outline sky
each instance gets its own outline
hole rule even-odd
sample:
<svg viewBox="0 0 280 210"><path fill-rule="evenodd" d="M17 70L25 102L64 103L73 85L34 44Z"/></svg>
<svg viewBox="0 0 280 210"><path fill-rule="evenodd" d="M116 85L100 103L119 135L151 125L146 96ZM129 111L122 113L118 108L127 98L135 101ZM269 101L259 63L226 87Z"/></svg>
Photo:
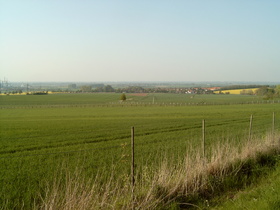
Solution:
<svg viewBox="0 0 280 210"><path fill-rule="evenodd" d="M280 0L148 0L12 0L0 0L0 80L6 79L16 82L26 81L33 82L58 82L141 81L145 82L158 81L249 81L280 82Z"/></svg>

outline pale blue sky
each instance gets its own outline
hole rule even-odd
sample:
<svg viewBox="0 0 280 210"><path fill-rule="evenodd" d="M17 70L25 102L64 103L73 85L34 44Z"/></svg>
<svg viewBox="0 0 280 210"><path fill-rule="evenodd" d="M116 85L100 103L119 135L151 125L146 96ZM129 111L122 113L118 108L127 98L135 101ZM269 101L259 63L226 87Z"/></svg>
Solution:
<svg viewBox="0 0 280 210"><path fill-rule="evenodd" d="M264 81L276 82L280 81L280 0L274 0L138 0L113 0L109 1L79 0L0 0L0 80L5 77L11 81L78 81L83 82L106 81Z"/></svg>

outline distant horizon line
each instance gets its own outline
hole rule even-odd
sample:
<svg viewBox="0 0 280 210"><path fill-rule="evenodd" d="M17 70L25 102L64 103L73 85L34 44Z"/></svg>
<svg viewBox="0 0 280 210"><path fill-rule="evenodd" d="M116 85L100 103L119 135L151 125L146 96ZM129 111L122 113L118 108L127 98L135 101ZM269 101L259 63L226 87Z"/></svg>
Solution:
<svg viewBox="0 0 280 210"><path fill-rule="evenodd" d="M16 83L115 83L113 84L120 83L142 83L146 84L161 83L165 84L170 83L211 83L209 84L216 83L236 83L241 84L239 83L245 84L243 83L248 83L253 84L251 83L256 83L260 84L261 83L263 84L267 83L271 84L271 83L275 84L279 83L280 85L280 81L109 81L111 80L105 81L106 80L102 81L15 81L4 79L0 79L1 82Z"/></svg>

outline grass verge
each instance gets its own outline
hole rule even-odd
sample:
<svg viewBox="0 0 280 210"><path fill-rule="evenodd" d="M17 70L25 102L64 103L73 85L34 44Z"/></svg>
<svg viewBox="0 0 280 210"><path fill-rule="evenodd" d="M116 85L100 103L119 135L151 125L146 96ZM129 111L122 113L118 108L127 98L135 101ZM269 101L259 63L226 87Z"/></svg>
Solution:
<svg viewBox="0 0 280 210"><path fill-rule="evenodd" d="M228 193L224 196L220 198L219 205L215 206L214 209L225 209L229 210L240 209L257 209L255 210L271 209L273 210L280 209L280 160L277 164L274 170L270 173L266 174L259 179L257 185L253 185L242 190L236 191L233 193ZM279 160L279 155L277 159Z"/></svg>
<svg viewBox="0 0 280 210"><path fill-rule="evenodd" d="M234 147L230 142L216 145L212 148L211 156L207 159L203 157L200 152L195 152L190 149L183 160L179 161L175 159L169 160L163 158L159 166L143 166L136 176L136 186L131 186L129 176L119 176L115 173L116 169L112 168L110 176L105 177L106 172L101 172L96 176L90 179L85 178L78 168L75 173L70 173L65 166L61 169L54 182L49 184L44 194L41 194L41 200L34 204L34 208L39 209L168 209L195 208L216 207L221 201L221 197L224 199L235 195L239 190L249 186L253 183L257 183L263 175L268 174L277 164L280 150L279 133L273 137L268 135L262 139L254 139ZM132 187L134 192L132 195Z"/></svg>

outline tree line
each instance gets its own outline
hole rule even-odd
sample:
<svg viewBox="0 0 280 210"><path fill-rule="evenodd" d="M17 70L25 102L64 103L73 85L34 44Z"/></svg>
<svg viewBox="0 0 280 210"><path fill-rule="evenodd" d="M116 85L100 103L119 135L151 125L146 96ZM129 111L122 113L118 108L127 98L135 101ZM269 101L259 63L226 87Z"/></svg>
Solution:
<svg viewBox="0 0 280 210"><path fill-rule="evenodd" d="M263 98L269 100L267 99L272 99L280 97L280 85L278 85L274 87L263 86L259 88L255 91L255 95L263 97Z"/></svg>
<svg viewBox="0 0 280 210"><path fill-rule="evenodd" d="M79 89L75 91L77 92L84 92L82 93L89 92L106 92L125 93L176 93L203 94L211 94L215 93L213 91L206 88L182 88L160 87L148 88L144 88L140 86L131 86L120 88L114 88L110 85L106 85L95 87L91 85L86 85L79 87Z"/></svg>
<svg viewBox="0 0 280 210"><path fill-rule="evenodd" d="M264 87L270 87L267 85L231 85L229 86L225 86L220 88L219 90L223 91L226 90L230 90L245 89L259 88Z"/></svg>

